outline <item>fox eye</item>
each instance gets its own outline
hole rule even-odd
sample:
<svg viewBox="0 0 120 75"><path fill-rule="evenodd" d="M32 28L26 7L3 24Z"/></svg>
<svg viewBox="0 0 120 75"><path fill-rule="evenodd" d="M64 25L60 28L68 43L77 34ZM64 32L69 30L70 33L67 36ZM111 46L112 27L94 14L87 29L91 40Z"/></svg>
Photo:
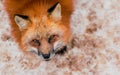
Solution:
<svg viewBox="0 0 120 75"><path fill-rule="evenodd" d="M40 41L36 39L34 39L31 41L31 45L36 46L40 46Z"/></svg>
<svg viewBox="0 0 120 75"><path fill-rule="evenodd" d="M48 42L51 43L55 42L58 36L59 35L52 35L48 38Z"/></svg>

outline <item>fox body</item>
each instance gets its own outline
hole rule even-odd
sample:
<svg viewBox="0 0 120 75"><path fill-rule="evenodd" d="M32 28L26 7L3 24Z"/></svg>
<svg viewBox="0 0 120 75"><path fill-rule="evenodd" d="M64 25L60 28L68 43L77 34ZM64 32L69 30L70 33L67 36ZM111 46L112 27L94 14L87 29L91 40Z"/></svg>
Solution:
<svg viewBox="0 0 120 75"><path fill-rule="evenodd" d="M11 32L16 41L23 52L32 52L40 56L44 59L49 59L53 57L53 56L61 51L67 50L66 49L68 44L71 38L71 33L69 24L70 20L70 15L72 14L73 8L72 0L6 0L4 1L5 9L7 12L10 20L11 30L12 28Z"/></svg>

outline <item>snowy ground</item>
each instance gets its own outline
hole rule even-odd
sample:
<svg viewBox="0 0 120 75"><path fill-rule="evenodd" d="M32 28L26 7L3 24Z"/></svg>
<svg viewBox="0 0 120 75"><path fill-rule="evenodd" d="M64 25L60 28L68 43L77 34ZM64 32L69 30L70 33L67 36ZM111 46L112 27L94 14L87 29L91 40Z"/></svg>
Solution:
<svg viewBox="0 0 120 75"><path fill-rule="evenodd" d="M0 75L120 75L120 0L74 0L76 10L75 11L72 16L71 23L72 32L74 36L76 43L75 41L75 46L74 48L70 50L63 56L57 56L53 59L50 61L43 61L39 59L39 57L26 56L19 50L17 45L11 37L10 35L10 31L9 22L6 14L3 8L2 1L3 0L0 0Z"/></svg>

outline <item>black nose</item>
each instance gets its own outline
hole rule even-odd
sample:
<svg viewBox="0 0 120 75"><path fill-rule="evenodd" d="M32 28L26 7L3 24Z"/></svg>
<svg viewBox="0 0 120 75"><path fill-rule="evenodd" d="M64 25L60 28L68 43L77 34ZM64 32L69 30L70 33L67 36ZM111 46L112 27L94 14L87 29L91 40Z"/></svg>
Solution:
<svg viewBox="0 0 120 75"><path fill-rule="evenodd" d="M48 54L43 54L41 55L45 58L43 59L49 59L50 57L50 53Z"/></svg>

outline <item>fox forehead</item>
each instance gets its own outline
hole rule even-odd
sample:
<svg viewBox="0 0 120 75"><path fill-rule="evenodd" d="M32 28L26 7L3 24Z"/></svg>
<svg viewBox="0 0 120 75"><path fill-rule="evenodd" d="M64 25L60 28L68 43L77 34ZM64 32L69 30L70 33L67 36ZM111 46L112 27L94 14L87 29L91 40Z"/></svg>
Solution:
<svg viewBox="0 0 120 75"><path fill-rule="evenodd" d="M31 27L29 27L27 32L31 33L30 34L44 37L55 34L59 34L62 33L61 29L62 25L58 22L56 23L50 20L48 20L46 16L42 16L44 17L37 19L39 18L34 18L33 17L32 22L30 26Z"/></svg>

